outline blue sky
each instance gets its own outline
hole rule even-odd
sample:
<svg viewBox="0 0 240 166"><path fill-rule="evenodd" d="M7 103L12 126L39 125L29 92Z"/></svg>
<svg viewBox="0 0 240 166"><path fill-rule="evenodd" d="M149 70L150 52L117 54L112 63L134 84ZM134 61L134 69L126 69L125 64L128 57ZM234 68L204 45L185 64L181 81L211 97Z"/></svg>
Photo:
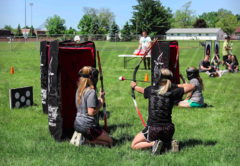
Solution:
<svg viewBox="0 0 240 166"><path fill-rule="evenodd" d="M83 15L82 8L86 6L87 7L100 8L102 7L109 8L114 12L116 17L116 21L119 26L124 25L132 16L132 6L137 4L137 0L67 0L27 0L27 25L30 26L31 22L31 9L29 5L30 2L34 3L33 10L33 26L36 28L42 24L49 16L53 16L55 14L59 15L61 18L65 19L67 28L71 26L76 29L79 21ZM25 0L1 0L0 11L0 28L2 28L6 25L10 25L15 29L20 22L22 28L25 24ZM235 14L240 14L240 0L192 0L192 9L196 10L196 14L199 15L205 12L216 11L221 8L225 9L230 10ZM161 0L163 6L170 7L173 12L182 7L188 0Z"/></svg>

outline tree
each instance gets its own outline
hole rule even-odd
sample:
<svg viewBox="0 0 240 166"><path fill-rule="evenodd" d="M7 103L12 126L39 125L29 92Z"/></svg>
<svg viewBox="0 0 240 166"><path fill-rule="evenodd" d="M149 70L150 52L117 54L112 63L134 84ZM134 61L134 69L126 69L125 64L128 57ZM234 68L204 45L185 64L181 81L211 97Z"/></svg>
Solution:
<svg viewBox="0 0 240 166"><path fill-rule="evenodd" d="M229 35L230 35L235 31L236 27L240 27L240 22L238 22L237 17L235 15L231 14L226 14L228 15L224 15L215 25L216 28L222 28L224 32L225 32Z"/></svg>
<svg viewBox="0 0 240 166"><path fill-rule="evenodd" d="M121 32L121 36L123 41L131 41L132 39L130 25L129 27L128 21L127 21L123 28Z"/></svg>
<svg viewBox="0 0 240 166"><path fill-rule="evenodd" d="M65 30L66 30L66 26L63 24L65 24L65 20L60 18L59 16L55 15L54 16L49 18L46 20L46 24L45 27L46 27L48 31L47 34L64 34Z"/></svg>
<svg viewBox="0 0 240 166"><path fill-rule="evenodd" d="M69 30L65 30L65 34L75 34L76 30L71 27L70 26Z"/></svg>
<svg viewBox="0 0 240 166"><path fill-rule="evenodd" d="M194 28L207 28L207 25L204 19L197 19L195 23L193 25Z"/></svg>
<svg viewBox="0 0 240 166"><path fill-rule="evenodd" d="M36 34L35 34L33 26L31 26L30 29L29 35L27 36L36 36Z"/></svg>
<svg viewBox="0 0 240 166"><path fill-rule="evenodd" d="M236 14L237 20L240 21L240 15L238 14Z"/></svg>
<svg viewBox="0 0 240 166"><path fill-rule="evenodd" d="M80 30L80 34L90 34L90 32L92 21L92 17L85 14L85 16L84 14L81 20L80 19L78 26L76 27Z"/></svg>
<svg viewBox="0 0 240 166"><path fill-rule="evenodd" d="M166 8L157 0L137 0L138 4L139 5L133 6L133 10L134 10L132 19L130 19L131 24L132 22L131 30L134 34L136 33L140 33L144 30L145 30L149 33L156 34L165 34L165 33L170 27L172 15L170 8Z"/></svg>
<svg viewBox="0 0 240 166"><path fill-rule="evenodd" d="M102 34L105 34L109 32L110 25L111 25L115 18L115 16L113 12L108 8L102 8L98 9L86 7L84 7L83 10L84 14L91 17L93 19L91 20L96 20L97 18L98 22L98 26L99 28L98 32Z"/></svg>
<svg viewBox="0 0 240 166"><path fill-rule="evenodd" d="M26 25L26 29L30 29L30 27ZM25 29L25 25L24 27L21 29Z"/></svg>
<svg viewBox="0 0 240 166"><path fill-rule="evenodd" d="M99 25L100 33L105 34L109 32L110 28L110 26L113 22L115 18L115 16L113 12L110 12L112 11L108 8L100 8L99 11L98 19L99 21Z"/></svg>
<svg viewBox="0 0 240 166"><path fill-rule="evenodd" d="M204 19L206 23L208 28L215 28L215 24L219 21L218 12L211 12L205 13L205 12L201 15L199 15L199 19Z"/></svg>
<svg viewBox="0 0 240 166"><path fill-rule="evenodd" d="M193 23L194 22L196 17L195 15L195 11L190 9L191 5L191 1L188 2L184 5L183 5L181 10L177 10L175 14L174 15L174 20L172 24L171 23L171 27L176 28L188 28L192 27Z"/></svg>
<svg viewBox="0 0 240 166"><path fill-rule="evenodd" d="M21 29L20 24L18 24L17 30L15 34L15 36L23 36Z"/></svg>
<svg viewBox="0 0 240 166"><path fill-rule="evenodd" d="M91 24L90 34L99 34L99 25L98 18L96 17L94 17Z"/></svg>
<svg viewBox="0 0 240 166"><path fill-rule="evenodd" d="M110 31L110 41L112 42L119 41L120 40L119 35L119 28L117 24L116 25L115 21L113 21Z"/></svg>
<svg viewBox="0 0 240 166"><path fill-rule="evenodd" d="M218 16L220 20L223 16L224 17L228 15L232 15L232 11L221 8L222 9L219 9L217 13L218 13Z"/></svg>
<svg viewBox="0 0 240 166"><path fill-rule="evenodd" d="M5 24L4 29L12 31L10 30L14 29L10 26L12 25L6 25Z"/></svg>

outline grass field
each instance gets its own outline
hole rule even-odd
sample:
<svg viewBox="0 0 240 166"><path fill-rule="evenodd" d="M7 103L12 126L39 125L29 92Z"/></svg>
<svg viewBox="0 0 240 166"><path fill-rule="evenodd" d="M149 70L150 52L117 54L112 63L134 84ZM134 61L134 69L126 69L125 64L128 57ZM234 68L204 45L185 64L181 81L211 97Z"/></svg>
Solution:
<svg viewBox="0 0 240 166"><path fill-rule="evenodd" d="M123 69L123 58L118 58L117 55L122 54L132 54L133 50L137 47L137 43L133 42L117 43L117 48L115 51L115 43L105 42L96 42L97 47L100 51L106 94L107 111L110 112L110 118L108 119L109 133L114 140L114 146L110 149L98 146L94 147L84 146L77 147L69 145L69 142L56 143L50 135L48 128L48 116L42 113L40 83L40 56L36 49L36 43L13 43L13 52L8 51L10 48L8 43L0 43L0 165L101 165L184 165L182 166L191 165L197 166L214 165L240 165L240 111L239 107L240 95L240 73L232 74L228 73L221 78L210 78L205 74L201 74L205 85L205 90L203 93L206 104L214 106L203 109L187 109L175 107L173 109L172 119L175 126L175 133L174 138L180 141L180 152L175 154L168 153L160 156L150 157L150 150L143 150L135 151L131 149L131 142L134 137L143 127L134 106L131 95L130 82L119 82L118 77L132 78L133 71L139 59L128 62L128 69ZM23 86L33 86L34 94L34 106L21 109L9 110L9 88L25 87ZM199 48L183 49L187 46L186 42L180 41L180 70L186 78L185 69L190 66L198 66L199 61L203 58L203 49ZM147 121L148 111L148 101L144 99L142 95L136 93L138 105L145 121ZM144 80L145 74L150 74L150 70L144 70L142 64L137 74L137 79ZM234 49L233 53L240 59L240 42L234 42ZM198 42L190 42L189 45L193 47L198 47ZM10 70L11 66L14 66L15 74L11 75ZM145 83L138 83L138 85L145 87L149 85ZM101 119L100 123L102 127L104 123Z"/></svg>

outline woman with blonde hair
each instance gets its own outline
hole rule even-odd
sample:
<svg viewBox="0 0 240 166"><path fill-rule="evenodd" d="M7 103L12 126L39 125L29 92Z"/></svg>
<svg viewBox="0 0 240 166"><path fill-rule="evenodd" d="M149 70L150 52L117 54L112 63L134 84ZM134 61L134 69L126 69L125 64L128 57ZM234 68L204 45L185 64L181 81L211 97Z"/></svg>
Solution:
<svg viewBox="0 0 240 166"><path fill-rule="evenodd" d="M149 115L146 127L140 132L136 135L132 143L132 149L139 149L152 148L152 155L156 154L160 154L160 151L162 147L163 143L171 144L171 148L170 151L174 152L178 152L178 141L176 140L171 141L174 134L174 125L171 117L173 105L175 100L182 98L183 94L190 92L194 89L194 85L188 84L179 85L175 85L176 89L172 89L171 81L173 76L172 72L167 69L160 69L160 73L158 78L154 78L154 86L150 86L146 88L141 87L137 86L136 82L131 82L131 87L135 89L138 92L143 94L145 99L149 99L149 105L148 112L149 110Z"/></svg>
<svg viewBox="0 0 240 166"><path fill-rule="evenodd" d="M113 141L107 133L99 127L99 117L98 113L101 107L102 107L105 100L104 96L105 94L100 91L99 94L100 97L98 99L95 89L97 84L98 78L98 70L91 67L86 66L80 70L79 73L79 77L78 89L76 93L76 100L77 114L75 119L74 126L75 130L79 133L81 133L82 137L80 144L81 144L85 141L94 144L103 145L107 145L107 146L111 145Z"/></svg>
<svg viewBox="0 0 240 166"><path fill-rule="evenodd" d="M183 101L179 102L179 106L182 107L188 107L186 108L193 107L202 107L204 104L204 98L202 94L202 90L204 90L204 86L203 81L200 75L199 74L199 70L195 67L190 67L186 70L187 74L187 77L191 84L195 85L195 90L191 92L188 93L186 99ZM183 83L188 83L184 80L185 82Z"/></svg>

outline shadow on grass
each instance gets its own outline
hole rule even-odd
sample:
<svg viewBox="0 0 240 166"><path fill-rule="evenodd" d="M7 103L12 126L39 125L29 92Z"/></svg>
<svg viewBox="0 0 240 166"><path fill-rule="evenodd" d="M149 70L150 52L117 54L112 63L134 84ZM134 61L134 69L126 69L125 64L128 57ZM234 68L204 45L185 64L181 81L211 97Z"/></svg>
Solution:
<svg viewBox="0 0 240 166"><path fill-rule="evenodd" d="M125 134L125 135L117 139L113 138L112 137L113 141L113 144L111 145L115 146L122 145L122 144L126 144L126 142L131 141L133 140L134 136L128 135Z"/></svg>
<svg viewBox="0 0 240 166"><path fill-rule="evenodd" d="M217 141L209 141L203 142L202 140L196 139L190 139L188 140L179 142L180 150L185 149L183 148L194 147L198 145L208 146L212 146L216 145Z"/></svg>
<svg viewBox="0 0 240 166"><path fill-rule="evenodd" d="M132 141L134 137L134 136L124 133L123 133L119 136L121 137L116 138L112 138L113 140L113 146L116 146L124 144L129 141ZM129 124L115 124L117 125L112 125L108 126L108 133L112 133L116 131L117 129L122 128L126 128L132 126Z"/></svg>
<svg viewBox="0 0 240 166"><path fill-rule="evenodd" d="M100 120L104 120L104 115L103 111L99 111L99 118ZM110 117L110 113L111 112L107 111L106 112L107 119L111 118Z"/></svg>
<svg viewBox="0 0 240 166"><path fill-rule="evenodd" d="M117 128L126 128L132 126L129 124L115 124L113 125L109 125L108 128L108 133L114 133L112 132L116 131Z"/></svg>

